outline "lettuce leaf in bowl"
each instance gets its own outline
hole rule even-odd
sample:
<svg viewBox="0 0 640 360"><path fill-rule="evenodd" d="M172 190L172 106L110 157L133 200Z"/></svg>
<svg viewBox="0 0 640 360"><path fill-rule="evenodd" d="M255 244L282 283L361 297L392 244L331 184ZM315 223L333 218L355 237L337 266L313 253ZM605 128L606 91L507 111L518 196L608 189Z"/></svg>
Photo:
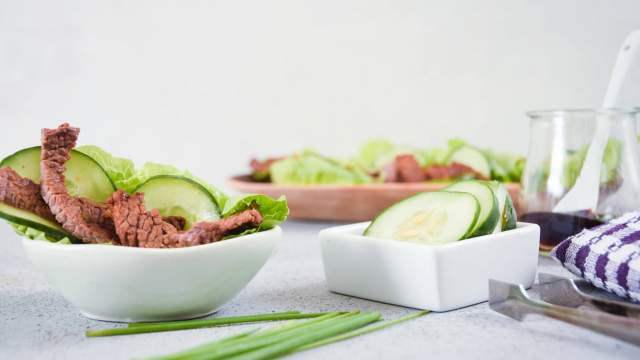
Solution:
<svg viewBox="0 0 640 360"><path fill-rule="evenodd" d="M129 192L131 189L126 188L128 180L134 176L136 172L134 161L128 159L116 157L99 147L94 145L84 145L76 148L76 150L81 152L95 160L105 171L114 184L118 189L122 189Z"/></svg>
<svg viewBox="0 0 640 360"><path fill-rule="evenodd" d="M281 223L287 218L289 211L285 197L283 196L277 199L264 195L256 194L247 194L232 197L228 199L222 212L222 217L225 218L251 208L255 208L261 213L263 220L259 228L245 230L242 234L246 234L270 229Z"/></svg>
<svg viewBox="0 0 640 360"><path fill-rule="evenodd" d="M65 237L60 239L56 239L52 237L48 236L43 232L26 226L8 222L13 228L16 233L21 236L34 240L46 241L54 243L65 244L72 244L72 242L69 238Z"/></svg>

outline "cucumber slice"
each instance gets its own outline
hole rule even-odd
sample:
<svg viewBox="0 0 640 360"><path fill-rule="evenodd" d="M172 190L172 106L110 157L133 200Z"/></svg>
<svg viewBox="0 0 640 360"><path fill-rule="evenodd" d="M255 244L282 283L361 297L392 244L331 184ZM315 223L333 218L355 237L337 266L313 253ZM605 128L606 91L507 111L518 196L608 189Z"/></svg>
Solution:
<svg viewBox="0 0 640 360"><path fill-rule="evenodd" d="M485 178L489 179L491 174L491 167L487 158L481 151L475 148L468 146L463 146L453 152L449 158L449 162L456 162L467 166L471 168L477 172Z"/></svg>
<svg viewBox="0 0 640 360"><path fill-rule="evenodd" d="M27 211L13 207L3 203L0 203L0 218L16 224L26 226L30 228L44 232L48 236L56 240L59 240L66 237L66 238L73 239L61 226L56 223L45 219Z"/></svg>
<svg viewBox="0 0 640 360"><path fill-rule="evenodd" d="M469 181L460 181L446 188L445 191L452 191L468 193L474 196L478 200L480 207L480 212L478 216L478 219L471 234L471 237L484 235L492 233L500 220L501 211L494 193L490 187L481 181L467 180Z"/></svg>
<svg viewBox="0 0 640 360"><path fill-rule="evenodd" d="M104 202L116 189L113 183L101 166L90 157L78 151L72 150L70 158L66 163L65 180L65 184L69 192L73 196L84 197L99 202ZM40 183L40 147L38 146L21 150L9 156L0 162L0 167L10 167L23 177L28 178L36 183Z"/></svg>
<svg viewBox="0 0 640 360"><path fill-rule="evenodd" d="M514 229L516 227L517 219L512 200L506 187L502 183L495 181L488 181L490 182L485 182L492 190L498 202L499 209L501 209L500 214L500 221L496 225L493 231L493 233Z"/></svg>
<svg viewBox="0 0 640 360"><path fill-rule="evenodd" d="M441 244L453 242L463 239L469 236L474 227L480 212L480 205L474 196L467 193L439 191L418 194L397 203L388 208L376 217L365 231L364 235L368 236L429 244Z"/></svg>
<svg viewBox="0 0 640 360"><path fill-rule="evenodd" d="M504 215L504 212L506 204L506 199L508 196L508 191L504 185L496 181L489 181L485 183L490 187L494 194L498 202L498 206L500 210L500 221L496 225L492 233L498 233L502 231Z"/></svg>
<svg viewBox="0 0 640 360"><path fill-rule="evenodd" d="M0 162L0 168L5 167L10 167L21 176L30 179L36 183L40 183L40 147L36 146L20 150L11 155L8 156Z"/></svg>
<svg viewBox="0 0 640 360"><path fill-rule="evenodd" d="M515 229L517 225L517 215L513 203L511 196L507 192L506 201L502 217L502 231L505 231Z"/></svg>
<svg viewBox="0 0 640 360"><path fill-rule="evenodd" d="M166 216L180 216L186 218L186 229L189 229L194 223L207 220L211 221L220 219L220 210L214 198L203 186L192 180L181 176L165 175L160 175L149 179L138 187L134 192L143 192L145 195L145 206L149 209L158 209L161 215Z"/></svg>

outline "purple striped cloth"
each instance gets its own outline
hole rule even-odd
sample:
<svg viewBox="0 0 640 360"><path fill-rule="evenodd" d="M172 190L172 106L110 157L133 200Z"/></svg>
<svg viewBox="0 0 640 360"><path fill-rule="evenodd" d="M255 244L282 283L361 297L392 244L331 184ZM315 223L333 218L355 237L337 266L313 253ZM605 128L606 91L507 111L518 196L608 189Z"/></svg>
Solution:
<svg viewBox="0 0 640 360"><path fill-rule="evenodd" d="M623 297L636 301L640 301L640 212L632 212L615 219L603 225L585 230L564 240L551 251L551 256L555 258L567 269L574 274L583 278L597 287Z"/></svg>

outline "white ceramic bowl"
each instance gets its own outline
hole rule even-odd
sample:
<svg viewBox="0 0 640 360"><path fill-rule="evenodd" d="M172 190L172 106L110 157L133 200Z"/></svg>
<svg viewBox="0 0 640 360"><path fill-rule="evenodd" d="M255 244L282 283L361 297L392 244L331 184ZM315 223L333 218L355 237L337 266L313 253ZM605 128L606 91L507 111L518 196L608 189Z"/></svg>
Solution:
<svg viewBox="0 0 640 360"><path fill-rule="evenodd" d="M24 239L23 244L28 256L37 269L46 275L52 286L87 317L99 320L126 322L143 321L166 321L199 317L216 311L240 292L268 260L281 238L281 229L277 227L270 230L201 246L176 249L151 249L104 245L62 245L39 241Z"/></svg>
<svg viewBox="0 0 640 360"><path fill-rule="evenodd" d="M539 227L535 224L518 223L517 229L436 246L362 236L364 230L369 222L330 228L322 231L319 235L326 279L330 290L339 293L408 307L438 311L448 311L488 300L488 279L497 279L530 287L535 278L538 261Z"/></svg>

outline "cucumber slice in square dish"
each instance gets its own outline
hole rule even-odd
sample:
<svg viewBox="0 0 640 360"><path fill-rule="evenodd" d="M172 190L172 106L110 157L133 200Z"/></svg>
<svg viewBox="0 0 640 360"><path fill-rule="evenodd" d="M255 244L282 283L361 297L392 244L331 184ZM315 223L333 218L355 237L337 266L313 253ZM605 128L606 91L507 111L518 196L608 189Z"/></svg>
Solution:
<svg viewBox="0 0 640 360"><path fill-rule="evenodd" d="M488 181L484 183L491 188L498 202L498 206L500 210L500 220L496 225L493 231L493 233L510 230L516 228L517 224L517 218L513 203L508 191L505 185L496 181Z"/></svg>
<svg viewBox="0 0 640 360"><path fill-rule="evenodd" d="M452 191L468 193L474 196L478 200L480 207L480 212L474 228L471 234L472 237L485 235L492 233L496 226L500 221L501 211L494 193L490 187L481 181L467 180L469 181L461 181L447 187L444 191Z"/></svg>
<svg viewBox="0 0 640 360"><path fill-rule="evenodd" d="M467 193L439 191L422 193L413 196L397 203L388 208L376 217L365 231L364 236L392 239L433 245L454 242L470 236L480 213L480 205L474 196Z"/></svg>
<svg viewBox="0 0 640 360"><path fill-rule="evenodd" d="M505 231L515 229L517 226L517 215L511 198L507 191L506 201L502 217L501 216L502 226L502 231Z"/></svg>

